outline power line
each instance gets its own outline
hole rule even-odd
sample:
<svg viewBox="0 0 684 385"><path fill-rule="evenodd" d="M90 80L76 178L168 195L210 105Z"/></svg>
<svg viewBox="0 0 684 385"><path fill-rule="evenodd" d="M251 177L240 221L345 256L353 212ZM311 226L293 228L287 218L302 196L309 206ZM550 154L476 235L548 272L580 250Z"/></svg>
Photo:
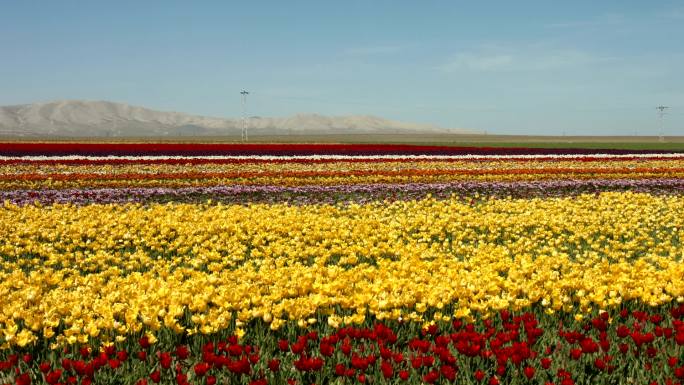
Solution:
<svg viewBox="0 0 684 385"><path fill-rule="evenodd" d="M242 142L246 142L248 139L247 128L246 121L247 123L246 110L246 102L247 96L249 92L245 90L243 90L239 93L241 94L242 110L242 133L241 138Z"/></svg>
<svg viewBox="0 0 684 385"><path fill-rule="evenodd" d="M664 117L666 113L666 110L670 108L670 107L662 105L656 107L657 113L658 113L659 123L659 140L660 142L664 142Z"/></svg>

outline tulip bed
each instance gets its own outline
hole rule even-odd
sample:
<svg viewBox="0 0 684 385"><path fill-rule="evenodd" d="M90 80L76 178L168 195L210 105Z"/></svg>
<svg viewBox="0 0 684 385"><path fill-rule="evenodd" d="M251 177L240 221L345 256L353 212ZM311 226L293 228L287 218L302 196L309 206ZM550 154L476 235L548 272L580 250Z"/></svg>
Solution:
<svg viewBox="0 0 684 385"><path fill-rule="evenodd" d="M379 145L76 143L0 143L0 370L0 384L387 384L682 384L684 376L684 154L665 152Z"/></svg>

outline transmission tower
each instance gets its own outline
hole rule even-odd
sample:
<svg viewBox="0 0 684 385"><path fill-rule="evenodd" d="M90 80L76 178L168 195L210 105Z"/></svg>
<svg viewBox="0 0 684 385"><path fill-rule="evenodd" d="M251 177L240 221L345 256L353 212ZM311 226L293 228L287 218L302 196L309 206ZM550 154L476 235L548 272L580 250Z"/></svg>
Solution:
<svg viewBox="0 0 684 385"><path fill-rule="evenodd" d="M246 142L248 140L247 129L246 105L248 92L245 90L243 90L239 93L241 94L242 110L242 133L241 138L242 142Z"/></svg>
<svg viewBox="0 0 684 385"><path fill-rule="evenodd" d="M664 117L666 113L666 110L670 108L670 107L662 105L656 107L659 123L659 140L660 142L664 142Z"/></svg>

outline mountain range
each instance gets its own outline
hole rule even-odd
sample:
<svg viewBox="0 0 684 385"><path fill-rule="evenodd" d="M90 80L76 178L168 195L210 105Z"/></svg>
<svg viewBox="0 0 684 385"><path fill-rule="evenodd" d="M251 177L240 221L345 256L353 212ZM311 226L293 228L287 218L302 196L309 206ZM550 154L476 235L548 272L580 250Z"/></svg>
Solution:
<svg viewBox="0 0 684 385"><path fill-rule="evenodd" d="M126 104L105 101L63 100L57 101L0 107L0 136L40 137L158 137L199 136L240 136L243 121L239 119L198 116L177 112L164 112ZM339 116L325 116L317 114L299 114L289 117L274 118L253 116L246 120L249 136L272 135L329 135L352 134L451 134L468 133L464 130L447 129L432 125L400 122L367 115Z"/></svg>

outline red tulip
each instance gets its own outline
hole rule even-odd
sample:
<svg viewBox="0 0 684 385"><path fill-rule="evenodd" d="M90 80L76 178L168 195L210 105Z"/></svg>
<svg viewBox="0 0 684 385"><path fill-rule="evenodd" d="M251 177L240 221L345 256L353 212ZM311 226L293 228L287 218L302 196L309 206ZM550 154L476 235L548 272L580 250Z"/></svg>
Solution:
<svg viewBox="0 0 684 385"><path fill-rule="evenodd" d="M179 359L183 360L189 357L189 352L188 348L184 345L178 345L176 349L176 355L177 355Z"/></svg>
<svg viewBox="0 0 684 385"><path fill-rule="evenodd" d="M77 360L79 361L73 361L72 364L73 369L75 370L77 374L82 375L86 374L88 368L85 362L81 360Z"/></svg>
<svg viewBox="0 0 684 385"><path fill-rule="evenodd" d="M676 378L680 379L684 379L684 366L679 367L674 369L674 374Z"/></svg>
<svg viewBox="0 0 684 385"><path fill-rule="evenodd" d="M243 349L240 345L236 344L232 344L227 347L228 352L231 356L238 357L243 354Z"/></svg>
<svg viewBox="0 0 684 385"><path fill-rule="evenodd" d="M426 367L431 367L434 363L435 358L432 356L424 356L422 359L422 365Z"/></svg>
<svg viewBox="0 0 684 385"><path fill-rule="evenodd" d="M588 354L598 352L599 348L599 346L593 339L589 338L586 338L580 341L580 345L582 350L582 353Z"/></svg>
<svg viewBox="0 0 684 385"><path fill-rule="evenodd" d="M31 383L31 379L28 373L23 373L16 377L15 382L16 385L30 385Z"/></svg>
<svg viewBox="0 0 684 385"><path fill-rule="evenodd" d="M160 362L160 365L165 369L169 369L171 365L172 361L172 357L171 356L168 352L165 352L160 354L159 358Z"/></svg>
<svg viewBox="0 0 684 385"><path fill-rule="evenodd" d="M176 383L179 385L186 385L188 384L187 379L187 375L186 375L183 373L178 373L176 376Z"/></svg>
<svg viewBox="0 0 684 385"><path fill-rule="evenodd" d="M269 369L273 372L276 372L280 370L280 360L276 359L273 359L269 361L268 365Z"/></svg>
<svg viewBox="0 0 684 385"><path fill-rule="evenodd" d="M423 363L421 357L414 357L410 360L411 366L412 368L417 370L421 368Z"/></svg>
<svg viewBox="0 0 684 385"><path fill-rule="evenodd" d="M397 353L393 355L393 358L394 362L398 364L403 362L404 361L404 357L402 353Z"/></svg>
<svg viewBox="0 0 684 385"><path fill-rule="evenodd" d="M578 349L573 349L570 351L570 355L573 360L576 360L580 358L582 354L582 350Z"/></svg>
<svg viewBox="0 0 684 385"><path fill-rule="evenodd" d="M203 362L195 365L193 369L194 369L195 374L199 377L200 377L204 376L209 369L209 364Z"/></svg>
<svg viewBox="0 0 684 385"><path fill-rule="evenodd" d="M606 365L605 361L600 358L597 358L594 363L596 367L600 370L604 370L606 369Z"/></svg>
<svg viewBox="0 0 684 385"><path fill-rule="evenodd" d="M42 362L39 366L40 371L45 374L46 373L50 371L51 367L50 363L46 362Z"/></svg>
<svg viewBox="0 0 684 385"><path fill-rule="evenodd" d="M161 374L159 370L156 370L150 374L150 377L154 383L159 383L161 380Z"/></svg>
<svg viewBox="0 0 684 385"><path fill-rule="evenodd" d="M62 370L56 370L49 372L46 376L46 382L51 385L56 385L59 381L60 378L62 374Z"/></svg>
<svg viewBox="0 0 684 385"><path fill-rule="evenodd" d="M140 346L144 349L148 349L150 346L149 338L146 336L142 336L138 341Z"/></svg>
<svg viewBox="0 0 684 385"><path fill-rule="evenodd" d="M629 329L628 327L624 325L620 325L617 329L617 333L618 337L623 338L627 337L629 334Z"/></svg>
<svg viewBox="0 0 684 385"><path fill-rule="evenodd" d="M116 350L115 346L111 345L105 347L105 353L110 357L116 354Z"/></svg>
<svg viewBox="0 0 684 385"><path fill-rule="evenodd" d="M424 374L423 379L426 383L430 384L434 383L437 379L439 379L440 374L436 370L432 370L425 375Z"/></svg>
<svg viewBox="0 0 684 385"><path fill-rule="evenodd" d="M506 373L506 366L504 365L499 365L496 369L496 374L500 376L504 376Z"/></svg>
<svg viewBox="0 0 684 385"><path fill-rule="evenodd" d="M668 366L673 367L675 367L676 366L678 362L678 358L673 356L668 359Z"/></svg>
<svg viewBox="0 0 684 385"><path fill-rule="evenodd" d="M249 361L253 364L256 364L259 360L260 357L258 353L256 353L248 356Z"/></svg>
<svg viewBox="0 0 684 385"><path fill-rule="evenodd" d="M306 350L306 345L307 347L306 341L298 341L291 345L291 349L293 353L297 354L301 354L302 353Z"/></svg>
<svg viewBox="0 0 684 385"><path fill-rule="evenodd" d="M229 362L227 366L230 371L237 374L249 374L251 369L250 364L246 357L244 357L239 360Z"/></svg>
<svg viewBox="0 0 684 385"><path fill-rule="evenodd" d="M320 345L320 351L323 356L329 357L333 355L334 353L334 347L331 345L327 343L323 343L323 341Z"/></svg>
<svg viewBox="0 0 684 385"><path fill-rule="evenodd" d="M678 345L684 345L684 329L679 329L681 330L678 330L675 336L675 341L677 344Z"/></svg>
<svg viewBox="0 0 684 385"><path fill-rule="evenodd" d="M86 358L90 355L90 351L88 347L86 346L82 346L79 350L79 352L81 356L84 360Z"/></svg>
<svg viewBox="0 0 684 385"><path fill-rule="evenodd" d="M440 372L443 377L450 381L454 381L456 377L457 373L456 369L452 366L448 365L442 365L440 368Z"/></svg>
<svg viewBox="0 0 684 385"><path fill-rule="evenodd" d="M392 365L388 362L384 360L381 364L380 369L382 373L384 378L389 379L393 377L393 369Z"/></svg>
<svg viewBox="0 0 684 385"><path fill-rule="evenodd" d="M525 375L528 379L532 379L533 378L535 374L535 370L533 367L529 366L528 366L523 369Z"/></svg>

